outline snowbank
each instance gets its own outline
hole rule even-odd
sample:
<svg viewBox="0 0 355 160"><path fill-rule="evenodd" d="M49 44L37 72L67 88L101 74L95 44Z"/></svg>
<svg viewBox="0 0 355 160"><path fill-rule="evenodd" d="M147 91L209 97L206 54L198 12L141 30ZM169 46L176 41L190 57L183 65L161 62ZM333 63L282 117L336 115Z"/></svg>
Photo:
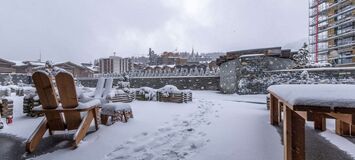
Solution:
<svg viewBox="0 0 355 160"><path fill-rule="evenodd" d="M267 90L271 92L275 93L280 96L291 105L319 106L332 107L330 108L339 107L344 107L355 108L355 85L330 84L320 84L316 85L276 85L270 86Z"/></svg>

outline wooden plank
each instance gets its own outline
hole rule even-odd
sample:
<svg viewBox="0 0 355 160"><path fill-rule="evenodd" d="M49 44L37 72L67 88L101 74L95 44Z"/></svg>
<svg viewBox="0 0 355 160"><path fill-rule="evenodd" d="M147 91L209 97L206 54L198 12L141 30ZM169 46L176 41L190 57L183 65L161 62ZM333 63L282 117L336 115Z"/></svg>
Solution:
<svg viewBox="0 0 355 160"><path fill-rule="evenodd" d="M49 129L54 131L55 130L65 130L66 127L65 126L62 115L58 112L47 112L49 113L45 113L45 116L47 120L48 127Z"/></svg>
<svg viewBox="0 0 355 160"><path fill-rule="evenodd" d="M27 139L26 144L26 151L30 153L32 153L38 145L40 142L40 141L47 130L47 122L46 118L43 118L43 119L39 125L35 130L31 136Z"/></svg>
<svg viewBox="0 0 355 160"><path fill-rule="evenodd" d="M278 116L279 114L278 118L278 122L281 122L282 120L282 116L283 108L284 106L282 102L279 102L278 111Z"/></svg>
<svg viewBox="0 0 355 160"><path fill-rule="evenodd" d="M313 113L314 123L314 129L322 131L325 131L326 129L326 119L324 114L322 113L315 112Z"/></svg>
<svg viewBox="0 0 355 160"><path fill-rule="evenodd" d="M69 73L63 72L59 72L55 77L57 86L61 101L63 109L70 108L76 108L78 105L78 99L77 99L75 83L73 77ZM76 111L72 111L70 112L65 112L64 115L68 131L69 130L77 129L79 126L81 122L81 117L80 112Z"/></svg>
<svg viewBox="0 0 355 160"><path fill-rule="evenodd" d="M70 112L65 112L64 115L66 123L67 129L69 130L73 130L78 128L79 127L82 120L81 117L80 112L76 111L72 111Z"/></svg>
<svg viewBox="0 0 355 160"><path fill-rule="evenodd" d="M72 76L68 73L64 72L59 72L55 77L58 90L62 105L63 108L74 108L78 106L78 99L76 93L76 89L74 80Z"/></svg>
<svg viewBox="0 0 355 160"><path fill-rule="evenodd" d="M102 115L101 113L101 123L105 125L107 125L109 116L107 115Z"/></svg>
<svg viewBox="0 0 355 160"><path fill-rule="evenodd" d="M73 139L74 141L74 146L77 147L81 140L85 137L87 132L94 117L93 110L90 110L84 118L81 123L78 129L75 134Z"/></svg>
<svg viewBox="0 0 355 160"><path fill-rule="evenodd" d="M279 116L278 111L279 113L278 105L278 101L276 97L272 94L270 94L270 123L273 125L279 125Z"/></svg>
<svg viewBox="0 0 355 160"><path fill-rule="evenodd" d="M350 135L350 125L347 123L338 119L336 119L336 134L343 136L347 136Z"/></svg>
<svg viewBox="0 0 355 160"><path fill-rule="evenodd" d="M40 107L34 108L33 107L33 112L44 113L49 113L56 112L63 113L76 111L81 112L85 112L91 110L96 107L99 107L97 106L87 106L89 107L75 108L68 108L64 109L60 107L59 107L55 109L44 109Z"/></svg>
<svg viewBox="0 0 355 160"><path fill-rule="evenodd" d="M355 118L355 116L350 115L352 114L346 114L336 113L332 112L334 113L327 113L328 115L336 119L340 120L349 124L355 124L353 118L354 116Z"/></svg>
<svg viewBox="0 0 355 160"><path fill-rule="evenodd" d="M296 113L304 119L307 120L307 116L308 118L307 113L308 112L303 111L295 111Z"/></svg>
<svg viewBox="0 0 355 160"><path fill-rule="evenodd" d="M95 125L95 129L98 130L99 128L99 117L100 119L99 114L99 109L100 108L96 107L93 109L93 113Z"/></svg>
<svg viewBox="0 0 355 160"><path fill-rule="evenodd" d="M292 110L287 106L285 106L284 109L284 129L283 133L284 139L284 159L287 160L304 160L305 158L305 119Z"/></svg>
<svg viewBox="0 0 355 160"><path fill-rule="evenodd" d="M40 72L35 72L32 76L32 78L36 88L36 90L40 99L41 105L42 103L43 108L50 109L57 108L59 103L58 103L55 92L54 91L54 86L49 76L44 73Z"/></svg>

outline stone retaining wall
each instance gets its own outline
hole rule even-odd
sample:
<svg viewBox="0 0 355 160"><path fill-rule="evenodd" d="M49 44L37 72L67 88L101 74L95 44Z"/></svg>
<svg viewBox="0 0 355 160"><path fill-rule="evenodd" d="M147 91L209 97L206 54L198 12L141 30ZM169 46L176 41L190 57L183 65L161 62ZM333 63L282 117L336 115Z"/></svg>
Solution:
<svg viewBox="0 0 355 160"><path fill-rule="evenodd" d="M209 77L203 76L205 77L150 77L152 78L145 77L137 78L139 77L131 78L130 79L130 87L132 88L149 87L157 89L165 86L166 85L173 85L180 89L202 90L219 90L219 77ZM83 79L78 79L83 86L88 87L95 87L97 82L97 78L81 78ZM114 79L114 85L119 84L117 83L121 81L118 79Z"/></svg>
<svg viewBox="0 0 355 160"><path fill-rule="evenodd" d="M255 77L251 78L246 75L242 75L238 83L238 87L237 94L263 94L267 93L267 88L272 85L281 84L355 84L355 68L323 68L325 69L317 68L312 69L299 69L289 70L267 71L262 73Z"/></svg>
<svg viewBox="0 0 355 160"><path fill-rule="evenodd" d="M130 84L132 88L137 88L146 86L157 89L165 86L166 85L173 85L180 89L202 90L219 90L220 77L164 77L158 78L160 77L155 77L153 78L131 78L130 80Z"/></svg>

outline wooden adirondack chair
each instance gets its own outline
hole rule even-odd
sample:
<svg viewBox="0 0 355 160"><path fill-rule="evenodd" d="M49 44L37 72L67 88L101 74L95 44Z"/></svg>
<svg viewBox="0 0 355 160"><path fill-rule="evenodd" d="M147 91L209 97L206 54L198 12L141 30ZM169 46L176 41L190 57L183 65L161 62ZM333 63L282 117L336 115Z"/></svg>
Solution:
<svg viewBox="0 0 355 160"><path fill-rule="evenodd" d="M98 100L91 101L85 104L79 104L77 98L74 80L70 73L62 72L58 73L55 77L56 82L61 102L60 106L54 91L54 86L49 75L44 72L35 72L32 77L34 83L36 87L42 105L43 106L35 109L36 112L44 113L45 117L44 118L34 132L28 139L26 143L26 148L27 152L33 152L48 129L50 136L55 132L53 131L77 130L75 134L73 139L74 147L77 147L79 143L85 136L93 119L95 122L96 131L98 128L98 122L96 118L99 105L100 104ZM85 118L81 118L80 112L86 112Z"/></svg>

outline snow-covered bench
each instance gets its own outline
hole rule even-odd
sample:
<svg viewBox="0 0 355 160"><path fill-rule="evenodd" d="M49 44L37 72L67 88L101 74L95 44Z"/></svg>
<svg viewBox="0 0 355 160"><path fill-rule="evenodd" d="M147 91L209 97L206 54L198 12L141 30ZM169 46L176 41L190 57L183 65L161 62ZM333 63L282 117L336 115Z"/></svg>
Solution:
<svg viewBox="0 0 355 160"><path fill-rule="evenodd" d="M305 159L305 121L312 117L313 117L314 123L316 129L325 130L325 120L328 116L336 119L336 133L342 135L351 135L355 136L355 85L327 85L324 84L320 85L275 85L268 88L270 95L270 120L272 125L278 125L281 120L281 107L283 111L284 134L285 159Z"/></svg>

